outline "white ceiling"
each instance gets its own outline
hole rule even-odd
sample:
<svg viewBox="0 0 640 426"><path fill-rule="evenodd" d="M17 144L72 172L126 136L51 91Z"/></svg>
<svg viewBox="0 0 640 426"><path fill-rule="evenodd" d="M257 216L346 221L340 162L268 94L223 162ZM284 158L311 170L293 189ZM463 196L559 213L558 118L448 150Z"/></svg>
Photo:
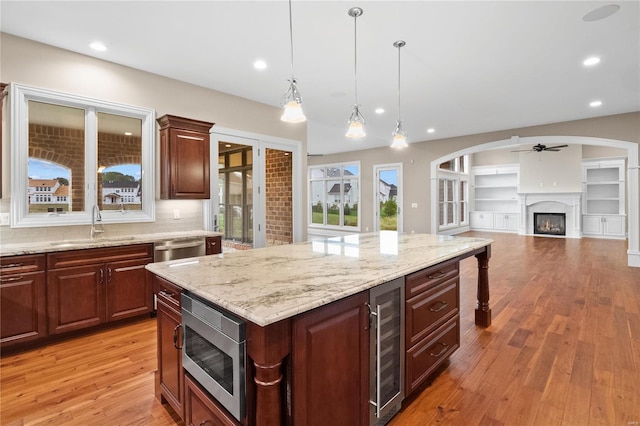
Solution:
<svg viewBox="0 0 640 426"><path fill-rule="evenodd" d="M294 42L295 74L308 120L308 151L313 154L342 152L389 145L397 114L397 51L392 42L405 39L406 45L402 50L402 117L409 133L409 143L640 110L640 1L618 1L620 11L605 19L589 23L582 19L586 13L612 2L586 1L315 1L295 0L292 5ZM278 106L290 76L288 1L1 1L1 31L268 104ZM356 142L343 137L354 100L354 21L346 12L353 6L363 7L364 13L358 20L358 96L367 124L367 137ZM91 50L87 44L95 39L107 44L108 51L100 53ZM581 62L593 55L601 57L601 63L588 69ZM252 65L256 59L266 60L268 68L258 72ZM601 100L603 105L595 109L588 105L592 100ZM373 111L380 106L387 111L380 116Z"/></svg>

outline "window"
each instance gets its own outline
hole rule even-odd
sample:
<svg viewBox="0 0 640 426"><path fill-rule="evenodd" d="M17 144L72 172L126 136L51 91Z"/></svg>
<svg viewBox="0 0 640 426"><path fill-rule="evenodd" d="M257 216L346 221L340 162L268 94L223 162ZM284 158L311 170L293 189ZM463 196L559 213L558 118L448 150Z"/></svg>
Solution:
<svg viewBox="0 0 640 426"><path fill-rule="evenodd" d="M468 221L468 190L469 186L468 165L468 157L465 155L450 160L440 164L438 172L438 226L440 230L448 229L467 225Z"/></svg>
<svg viewBox="0 0 640 426"><path fill-rule="evenodd" d="M12 194L24 194L11 197L11 226L18 227L91 224L91 212L95 204L104 212L102 216L104 223L154 221L154 160L155 114L152 110L15 84L11 84L10 92L11 112L12 176ZM139 199L130 201L134 204L128 207L124 215L120 209L120 190L130 190L139 194ZM44 194L39 199L35 193Z"/></svg>
<svg viewBox="0 0 640 426"><path fill-rule="evenodd" d="M317 227L342 228L353 230L359 230L360 218L359 202L360 198L360 186L359 163L346 163L318 166L310 166L308 175L309 181L309 225Z"/></svg>

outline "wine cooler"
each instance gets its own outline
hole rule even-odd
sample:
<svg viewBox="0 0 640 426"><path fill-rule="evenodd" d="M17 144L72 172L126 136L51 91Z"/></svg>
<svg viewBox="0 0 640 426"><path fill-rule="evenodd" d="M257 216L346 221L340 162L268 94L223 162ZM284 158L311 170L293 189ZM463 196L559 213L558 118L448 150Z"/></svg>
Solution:
<svg viewBox="0 0 640 426"><path fill-rule="evenodd" d="M404 277L402 277L370 289L370 344L370 425L381 426L386 424L400 409L404 394Z"/></svg>

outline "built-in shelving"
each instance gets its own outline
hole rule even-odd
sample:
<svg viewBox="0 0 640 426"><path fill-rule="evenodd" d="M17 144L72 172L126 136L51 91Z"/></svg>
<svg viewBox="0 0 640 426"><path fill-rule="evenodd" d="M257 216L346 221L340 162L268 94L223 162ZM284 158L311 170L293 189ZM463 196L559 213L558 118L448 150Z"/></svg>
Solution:
<svg viewBox="0 0 640 426"><path fill-rule="evenodd" d="M519 219L518 206L519 166L513 164L497 166L476 166L471 169L472 175L473 205L470 215L470 225L472 229L487 229L517 232Z"/></svg>
<svg viewBox="0 0 640 426"><path fill-rule="evenodd" d="M583 179L582 228L584 236L597 236L613 238L624 238L626 234L625 201L625 174L624 159L604 159L583 161Z"/></svg>

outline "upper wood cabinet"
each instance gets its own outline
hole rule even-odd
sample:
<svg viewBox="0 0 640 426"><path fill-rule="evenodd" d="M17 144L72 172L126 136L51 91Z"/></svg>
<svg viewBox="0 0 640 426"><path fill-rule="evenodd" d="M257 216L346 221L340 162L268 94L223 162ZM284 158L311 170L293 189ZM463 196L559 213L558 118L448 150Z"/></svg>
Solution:
<svg viewBox="0 0 640 426"><path fill-rule="evenodd" d="M210 141L209 132L214 123L195 120L169 115L165 115L157 119L160 129L160 158L161 162L160 175L161 199L210 199L210 172L209 145Z"/></svg>

